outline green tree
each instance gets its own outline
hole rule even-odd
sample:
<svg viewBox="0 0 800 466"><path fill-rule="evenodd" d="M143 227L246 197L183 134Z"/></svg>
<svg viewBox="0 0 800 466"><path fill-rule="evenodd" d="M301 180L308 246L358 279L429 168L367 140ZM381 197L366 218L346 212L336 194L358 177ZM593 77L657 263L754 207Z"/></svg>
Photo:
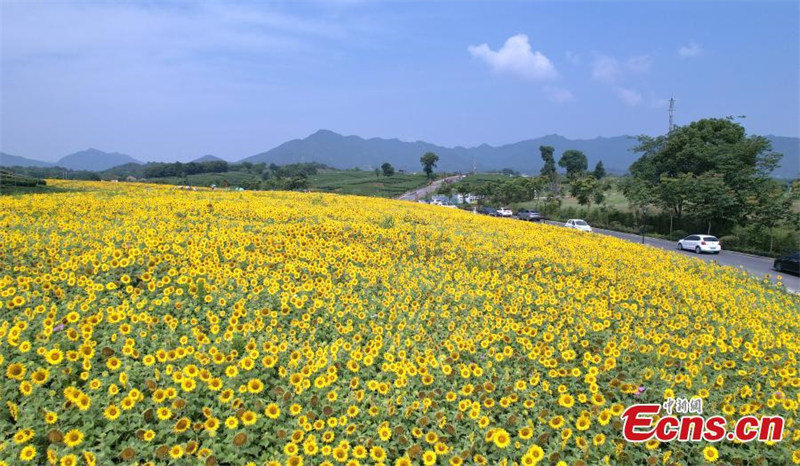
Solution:
<svg viewBox="0 0 800 466"><path fill-rule="evenodd" d="M565 169L568 178L571 179L575 178L586 172L588 165L587 158L583 152L578 150L568 150L564 152L559 160L558 165Z"/></svg>
<svg viewBox="0 0 800 466"><path fill-rule="evenodd" d="M672 234L674 219L682 217L684 207L687 203L690 197L694 188L694 183L693 175L687 173L683 173L673 178L662 176L659 183L653 193L654 197L654 203L668 213L670 220L669 234Z"/></svg>
<svg viewBox="0 0 800 466"><path fill-rule="evenodd" d="M692 178L691 190L687 199L687 203L692 210L693 216L708 223L707 234L711 234L713 221L728 220L734 216L738 207L731 188L725 183L723 175L708 173Z"/></svg>
<svg viewBox="0 0 800 466"><path fill-rule="evenodd" d="M384 176L389 177L394 175L395 173L395 169L390 163L386 162L381 165L381 169L383 173Z"/></svg>
<svg viewBox="0 0 800 466"><path fill-rule="evenodd" d="M439 159L439 156L432 152L426 152L420 159L423 169L428 179L432 179L433 171Z"/></svg>
<svg viewBox="0 0 800 466"><path fill-rule="evenodd" d="M773 253L775 228L783 224L796 228L800 222L800 215L793 208L793 202L800 197L800 192L789 189L775 180L766 180L759 186L751 200L751 204L749 220L754 223L768 230L770 238L769 253Z"/></svg>
<svg viewBox="0 0 800 466"><path fill-rule="evenodd" d="M554 156L554 148L551 146L540 146L540 151L544 164L540 171L542 177L546 179L549 185L548 199L556 199L560 198L561 186L558 173L556 167ZM558 204L560 205L560 200Z"/></svg>
<svg viewBox="0 0 800 466"><path fill-rule="evenodd" d="M642 187L651 189L650 197L658 207L671 210L679 219L688 204L691 208L690 212L694 217L706 219L710 222L719 220L720 211L726 211L725 220L733 222L742 221L749 213L749 199L777 165L782 155L772 152L769 140L761 136L747 136L743 127L729 118L703 119L675 129L667 135L655 137L643 136L639 137L639 145L633 150L643 155L629 167L633 177L643 182ZM724 192L727 197L722 202L716 203L705 202L701 200L703 187L719 192Z"/></svg>
<svg viewBox="0 0 800 466"><path fill-rule="evenodd" d="M554 156L554 151L555 149L551 146L543 146L542 144L539 148L542 160L545 161L540 171L541 176L548 177L552 177L556 172L556 166Z"/></svg>
<svg viewBox="0 0 800 466"><path fill-rule="evenodd" d="M603 164L602 160L596 164L596 165L593 173L595 178L599 180L604 178L606 175L606 171Z"/></svg>
<svg viewBox="0 0 800 466"><path fill-rule="evenodd" d="M576 199L580 205L586 205L590 207L594 199L594 195L598 184L596 178L592 175L581 177L574 177L570 182L570 192Z"/></svg>
<svg viewBox="0 0 800 466"><path fill-rule="evenodd" d="M604 191L608 189L608 185L598 180L592 174L573 178L570 183L570 192L576 199L580 205L586 205L590 211L592 203L601 204L605 199Z"/></svg>
<svg viewBox="0 0 800 466"><path fill-rule="evenodd" d="M650 183L643 179L630 176L623 179L619 184L620 189L628 201L631 210L634 214L637 223L641 222L649 207L653 205L656 201L655 193Z"/></svg>

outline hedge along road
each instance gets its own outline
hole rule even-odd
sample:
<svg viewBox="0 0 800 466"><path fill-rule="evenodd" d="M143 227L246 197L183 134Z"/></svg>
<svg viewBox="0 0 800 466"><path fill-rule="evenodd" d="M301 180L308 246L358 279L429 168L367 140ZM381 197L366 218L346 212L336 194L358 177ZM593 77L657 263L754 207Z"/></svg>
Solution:
<svg viewBox="0 0 800 466"><path fill-rule="evenodd" d="M744 270L756 277L761 278L767 276L772 282L777 282L780 275L781 281L788 291L795 293L800 293L800 277L775 271L773 267L774 259L766 257L724 250L719 254L697 254L692 251L677 251L677 241L673 241L649 237L644 237L644 244L661 249L669 250L701 260L714 261L720 265L730 266ZM593 227L593 232L616 237L633 242L642 243L642 236L633 234L601 229ZM562 222L547 221L551 225L564 226Z"/></svg>

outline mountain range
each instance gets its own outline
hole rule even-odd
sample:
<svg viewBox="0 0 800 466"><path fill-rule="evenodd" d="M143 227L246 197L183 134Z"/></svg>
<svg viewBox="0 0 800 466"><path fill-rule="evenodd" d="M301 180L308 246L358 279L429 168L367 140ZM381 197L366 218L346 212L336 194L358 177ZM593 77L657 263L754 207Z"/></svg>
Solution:
<svg viewBox="0 0 800 466"><path fill-rule="evenodd" d="M525 173L537 173L542 165L538 146L545 145L554 146L557 160L565 150L576 149L585 152L591 169L600 159L609 172L624 173L639 155L630 150L638 144L636 138L631 136L599 137L592 139L570 139L555 134L499 146L483 145L472 147L446 147L422 141L408 142L397 139L371 138L367 139L356 136L346 136L327 130L320 130L303 139L294 139L265 152L243 158L240 162L285 164L303 162L319 162L335 168L375 168L388 161L397 168L409 171L420 171L419 157L426 152L435 152L440 158L437 168L442 171L471 171L474 164L480 172L509 168ZM94 148L64 156L53 164L23 157L0 153L0 166L58 166L79 170L100 171L127 163L143 163L128 155L102 152ZM800 172L800 138L768 135L774 150L783 154L780 167L772 174L777 177L786 178L796 177ZM206 155L193 161L223 160L211 155Z"/></svg>
<svg viewBox="0 0 800 466"><path fill-rule="evenodd" d="M93 148L73 153L60 158L56 163L45 162L33 159L0 152L0 166L58 167L74 170L103 171L121 165L129 163L143 164L144 163L128 155L114 152L110 153Z"/></svg>

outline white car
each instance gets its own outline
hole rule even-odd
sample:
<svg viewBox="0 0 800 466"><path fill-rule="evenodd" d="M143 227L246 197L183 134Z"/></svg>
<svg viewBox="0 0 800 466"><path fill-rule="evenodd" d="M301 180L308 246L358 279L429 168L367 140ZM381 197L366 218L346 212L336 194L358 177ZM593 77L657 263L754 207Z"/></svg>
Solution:
<svg viewBox="0 0 800 466"><path fill-rule="evenodd" d="M690 235L678 241L677 245L677 249L682 250L691 250L698 254L706 252L710 253L717 254L722 250L721 244L718 238L710 235L694 234L695 235Z"/></svg>
<svg viewBox="0 0 800 466"><path fill-rule="evenodd" d="M506 207L504 207L497 209L498 216L505 217L511 217L513 214L512 210Z"/></svg>
<svg viewBox="0 0 800 466"><path fill-rule="evenodd" d="M568 228L571 228L587 232L592 232L592 228L588 223L581 219L569 219L564 226Z"/></svg>

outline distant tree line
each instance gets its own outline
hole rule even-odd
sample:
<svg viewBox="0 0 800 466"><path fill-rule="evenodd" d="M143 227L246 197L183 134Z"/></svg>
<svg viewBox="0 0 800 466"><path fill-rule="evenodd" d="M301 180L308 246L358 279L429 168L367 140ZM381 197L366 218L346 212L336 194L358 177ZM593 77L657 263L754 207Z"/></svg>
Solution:
<svg viewBox="0 0 800 466"><path fill-rule="evenodd" d="M28 167L15 166L11 167L6 167L10 172L29 177L43 179L47 178L52 179L82 180L85 181L98 181L102 179L99 173L85 170L73 170L60 167Z"/></svg>
<svg viewBox="0 0 800 466"><path fill-rule="evenodd" d="M192 162L187 163L175 162L170 163L152 162L145 164L143 170L142 175L146 178L183 177L190 175L209 173L221 173L229 171L229 165L227 161L218 161Z"/></svg>

